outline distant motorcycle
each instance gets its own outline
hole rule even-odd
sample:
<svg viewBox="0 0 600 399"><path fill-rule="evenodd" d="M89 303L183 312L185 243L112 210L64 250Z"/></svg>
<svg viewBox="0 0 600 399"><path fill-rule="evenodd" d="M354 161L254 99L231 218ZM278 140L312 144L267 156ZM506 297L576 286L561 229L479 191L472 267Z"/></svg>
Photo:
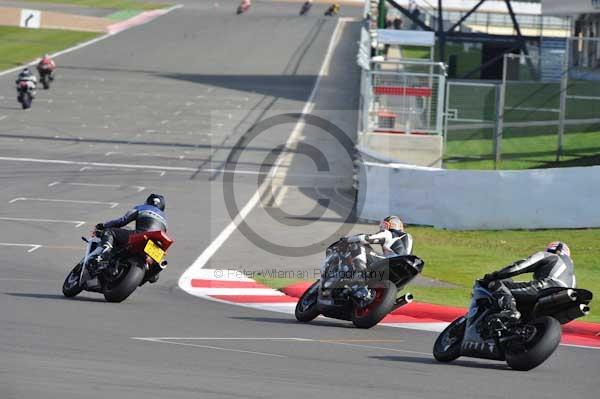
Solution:
<svg viewBox="0 0 600 399"><path fill-rule="evenodd" d="M340 9L340 5L336 3L334 4L333 4L325 11L324 15L327 16L334 16L338 15Z"/></svg>
<svg viewBox="0 0 600 399"><path fill-rule="evenodd" d="M300 10L299 15L302 16L308 13L312 6L312 2L306 1L302 6Z"/></svg>
<svg viewBox="0 0 600 399"><path fill-rule="evenodd" d="M38 72L40 76L40 82L45 90L49 89L50 85L50 81L51 82L54 80L53 69L48 65L42 65L38 66Z"/></svg>
<svg viewBox="0 0 600 399"><path fill-rule="evenodd" d="M27 109L31 107L35 94L35 83L31 81L27 80L22 80L17 83L17 94L18 92L17 101L22 105L22 109Z"/></svg>
<svg viewBox="0 0 600 399"><path fill-rule="evenodd" d="M492 315L500 311L497 302L482 282L477 281L473 288L471 304L467 315L461 317L452 322L438 337L433 348L433 355L439 362L450 362L462 356L504 361L513 369L526 371L537 367L550 357L559 344L561 337L561 325L588 314L592 293L583 289L571 289L559 287L548 288L539 293L533 304L517 304L522 316L517 324L509 324Z"/></svg>
<svg viewBox="0 0 600 399"><path fill-rule="evenodd" d="M236 12L238 16L243 13L244 13L250 8L251 4L250 0L242 0L241 4L238 7Z"/></svg>
<svg viewBox="0 0 600 399"><path fill-rule="evenodd" d="M123 248L116 248L109 261L101 262L92 268L88 267L90 261L89 254L100 244L101 240L95 232L90 239L81 237L87 244L85 256L73 269L65 279L62 290L65 297L74 297L84 290L92 292L102 293L108 302L121 302L131 295L135 289L149 281L156 281L156 277L167 265L165 258L166 252L173 242L163 231L146 231L130 235L127 245Z"/></svg>
<svg viewBox="0 0 600 399"><path fill-rule="evenodd" d="M321 279L317 281L306 290L300 298L295 309L295 318L301 322L309 322L321 314L332 318L351 321L358 328L370 328L376 325L388 314L394 310L412 301L412 296L409 292L397 299L398 292L423 270L424 262L419 258L412 255L400 255L380 260L368 266L366 271L368 295L359 300L352 293L354 288L365 281L352 271L351 246L360 244L350 244L343 240L339 240L326 250L325 269Z"/></svg>

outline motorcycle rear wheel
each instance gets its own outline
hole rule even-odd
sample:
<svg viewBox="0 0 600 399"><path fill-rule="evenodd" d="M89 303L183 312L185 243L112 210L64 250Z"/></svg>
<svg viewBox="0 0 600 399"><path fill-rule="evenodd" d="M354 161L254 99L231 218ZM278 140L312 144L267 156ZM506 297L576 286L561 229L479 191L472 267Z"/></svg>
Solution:
<svg viewBox="0 0 600 399"><path fill-rule="evenodd" d="M371 304L364 308L359 308L356 304L352 312L352 321L356 328L368 329L379 323L387 314L391 312L396 301L397 292L397 288L395 284L388 280L387 280L370 287L368 288L375 291L375 298Z"/></svg>
<svg viewBox="0 0 600 399"><path fill-rule="evenodd" d="M315 286L319 284L319 281L317 281L307 289L299 299L295 309L295 316L298 321L307 323L311 321L320 315L317 304L318 290L315 290ZM307 299L309 295L314 296L314 300L312 304L305 308L303 302Z"/></svg>
<svg viewBox="0 0 600 399"><path fill-rule="evenodd" d="M562 332L559 321L551 317L547 316L534 320L531 324L536 327L536 332L533 338L528 342L522 345L512 345L507 348L505 352L506 362L512 369L520 371L528 371L540 365L553 354L560 342Z"/></svg>
<svg viewBox="0 0 600 399"><path fill-rule="evenodd" d="M433 349L433 355L436 360L442 362L450 362L460 357L461 351L461 347L466 325L466 320L463 316L454 321L442 331L435 341Z"/></svg>
<svg viewBox="0 0 600 399"><path fill-rule="evenodd" d="M82 290L79 280L82 263L80 262L71 270L64 281L62 289L63 295L68 298L74 297L79 294Z"/></svg>
<svg viewBox="0 0 600 399"><path fill-rule="evenodd" d="M104 297L109 302L119 303L129 297L141 283L145 275L145 272L141 265L136 262L131 262L131 264L123 277L113 284L107 286L104 290Z"/></svg>

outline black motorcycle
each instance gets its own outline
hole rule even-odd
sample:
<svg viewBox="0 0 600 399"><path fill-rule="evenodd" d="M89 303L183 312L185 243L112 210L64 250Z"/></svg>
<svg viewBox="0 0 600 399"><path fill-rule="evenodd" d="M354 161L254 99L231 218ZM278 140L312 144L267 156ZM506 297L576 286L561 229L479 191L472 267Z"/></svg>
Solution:
<svg viewBox="0 0 600 399"><path fill-rule="evenodd" d="M31 107L35 92L35 85L29 81L23 80L18 82L17 87L17 101L22 105L22 109L27 109Z"/></svg>
<svg viewBox="0 0 600 399"><path fill-rule="evenodd" d="M398 308L412 302L412 295L407 293L398 298L398 292L423 270L424 264L423 260L416 256L410 255L399 255L377 261L368 266L366 271L359 273L354 272L352 261L353 246L358 244L350 244L343 240L339 240L327 249L322 278L309 287L300 298L295 309L295 318L301 322L308 322L320 315L337 319L351 321L358 328L371 328L381 321L386 315ZM355 293L356 287L365 287L368 294L358 299Z"/></svg>
<svg viewBox="0 0 600 399"><path fill-rule="evenodd" d="M50 87L50 83L54 80L54 76L50 67L46 65L41 65L43 66L38 66L38 71L40 78L40 82L45 90L48 90Z"/></svg>
<svg viewBox="0 0 600 399"><path fill-rule="evenodd" d="M308 13L311 7L312 7L312 3L307 1L302 5L302 6L300 10L299 15L302 16Z"/></svg>
<svg viewBox="0 0 600 399"><path fill-rule="evenodd" d="M433 355L439 362L450 362L461 356L505 361L512 369L526 371L537 367L550 357L560 343L562 331L560 325L588 314L590 309L588 305L592 299L592 293L583 289L571 289L559 287L548 288L540 292L532 303L516 303L522 316L518 323L508 323L495 316L500 310L497 303L483 281L477 281L473 288L472 299L468 314L455 320L438 336L433 348Z"/></svg>

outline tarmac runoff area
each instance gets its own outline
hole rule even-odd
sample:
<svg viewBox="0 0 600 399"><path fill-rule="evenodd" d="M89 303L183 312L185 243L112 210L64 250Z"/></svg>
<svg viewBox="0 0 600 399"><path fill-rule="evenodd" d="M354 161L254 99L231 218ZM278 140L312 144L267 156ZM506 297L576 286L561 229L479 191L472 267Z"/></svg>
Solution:
<svg viewBox="0 0 600 399"><path fill-rule="evenodd" d="M2 265L0 269L0 383L2 398L60 397L65 398L152 398L311 397L326 394L344 397L396 398L409 395L415 398L507 398L519 394L532 398L595 398L599 387L597 377L599 351L563 346L542 366L528 373L509 371L505 364L465 358L448 365L436 363L430 355L435 333L379 326L364 332L345 323L323 319L309 325L298 324L291 316L215 302L192 296L178 289L178 279L233 221L223 201L223 165L248 127L258 119L286 112L299 112L306 106L336 26L341 36L332 53L330 67L313 96L316 112L328 117L334 109L342 129L351 137L357 100L355 48L360 22L321 18L317 11L306 18L297 18L297 4L254 8L241 19L233 15L234 1L216 9L190 4L182 9L60 57L57 80L50 92L41 92L30 111L18 110L11 75L0 76L0 213ZM79 237L88 234L93 224L119 215L154 190L167 194L170 231L176 242L169 254L170 265L156 285L142 288L120 305L107 304L98 295L84 294L73 300L63 299L60 289L63 279L84 251ZM273 204L290 211L301 210L325 198L332 204L325 215L305 226L286 226L257 207L249 209L245 219L250 226L279 231L280 244L304 244L318 236L323 242L343 224L352 204L351 175L342 151L330 148L328 136L315 136L303 127L297 135L309 143L320 140L319 148L327 154L331 173L317 171L302 155L281 160L279 180L291 183ZM269 254L234 229L204 266L276 264L312 270L320 262L321 252L299 257ZM240 157L233 190L241 209L255 195L263 161L271 149L286 142L296 124L290 123L254 140ZM347 223L354 232L368 227Z"/></svg>

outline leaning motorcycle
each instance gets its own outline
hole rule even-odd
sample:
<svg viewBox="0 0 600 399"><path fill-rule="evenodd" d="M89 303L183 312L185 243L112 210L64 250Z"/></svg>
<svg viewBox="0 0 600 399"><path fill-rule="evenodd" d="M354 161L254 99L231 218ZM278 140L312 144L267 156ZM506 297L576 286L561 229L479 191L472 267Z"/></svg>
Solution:
<svg viewBox="0 0 600 399"><path fill-rule="evenodd" d="M482 281L477 281L473 288L471 304L467 314L455 320L438 336L433 348L433 355L439 362L450 362L462 356L504 361L513 369L524 371L530 370L540 365L553 354L560 342L562 332L560 325L589 314L589 304L593 296L591 292L583 289L574 289L555 287L542 290L534 301L526 304L516 303L522 315L517 323L508 323L495 316L500 310L497 302Z"/></svg>
<svg viewBox="0 0 600 399"><path fill-rule="evenodd" d="M239 15L244 13L250 8L251 4L249 0L242 0L236 11L236 14Z"/></svg>
<svg viewBox="0 0 600 399"><path fill-rule="evenodd" d="M18 92L17 101L22 105L22 109L27 109L31 107L32 103L35 93L35 84L30 81L23 80L18 82L17 87L17 94Z"/></svg>
<svg viewBox="0 0 600 399"><path fill-rule="evenodd" d="M299 15L302 16L306 15L308 13L312 6L312 3L308 1L306 1L302 6L300 10Z"/></svg>
<svg viewBox="0 0 600 399"><path fill-rule="evenodd" d="M376 325L388 314L398 308L412 302L413 297L409 292L398 298L398 292L423 270L424 264L423 260L414 255L400 255L379 260L368 266L366 271L362 273L355 273L352 263L353 245L362 245L354 243L350 244L343 240L339 240L327 249L322 278L310 286L299 299L295 309L295 318L301 322L309 322L320 315L341 320L351 321L356 327L367 329ZM353 294L356 287L366 287L368 294L359 299Z"/></svg>
<svg viewBox="0 0 600 399"><path fill-rule="evenodd" d="M165 258L167 249L174 243L163 231L148 231L130 234L127 245L123 248L116 248L108 261L101 262L93 268L89 267L90 253L99 246L101 241L95 231L90 238L81 237L87 244L85 256L73 269L66 278L62 288L64 296L73 297L84 291L102 293L108 302L121 302L127 298L140 286L148 282L156 281L157 276L167 265Z"/></svg>

